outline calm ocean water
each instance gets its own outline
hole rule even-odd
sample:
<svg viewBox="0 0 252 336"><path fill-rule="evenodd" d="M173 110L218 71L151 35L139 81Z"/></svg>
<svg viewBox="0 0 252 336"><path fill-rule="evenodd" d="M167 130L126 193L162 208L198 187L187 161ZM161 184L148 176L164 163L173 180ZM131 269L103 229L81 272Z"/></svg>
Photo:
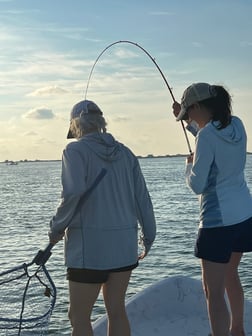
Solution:
<svg viewBox="0 0 252 336"><path fill-rule="evenodd" d="M155 243L148 257L143 260L140 265L133 273L127 294L128 298L159 279L175 275L185 275L200 279L200 261L193 256L193 249L195 237L197 232L198 210L198 201L196 196L186 187L184 179L184 157L168 157L170 158L140 159L140 163L152 198L156 216L158 231ZM0 272L22 263L31 261L38 250L45 247L48 242L47 234L49 222L60 200L61 185L60 180L61 162L25 162L12 167L0 163L0 225L1 233L0 256ZM67 317L68 302L67 285L63 257L63 243L59 242L53 249L53 254L47 263L47 267L53 279L58 290L58 296L57 301L50 324L50 335L70 335L70 329ZM252 278L250 273L252 258L252 254L246 254L240 267L242 281L245 287L245 294L247 299L252 300ZM252 191L252 155L247 156L246 175L249 186ZM93 321L104 313L102 298L100 296L93 312Z"/></svg>

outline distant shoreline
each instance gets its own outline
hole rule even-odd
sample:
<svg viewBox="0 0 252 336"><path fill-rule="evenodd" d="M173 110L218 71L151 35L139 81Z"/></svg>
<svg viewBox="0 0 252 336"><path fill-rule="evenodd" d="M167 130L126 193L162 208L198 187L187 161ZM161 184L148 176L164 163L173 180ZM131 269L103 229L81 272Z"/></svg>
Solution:
<svg viewBox="0 0 252 336"><path fill-rule="evenodd" d="M55 159L41 160L37 159L35 160L16 160L18 161L7 160L0 162L1 165L1 163L9 165L16 165L20 163L25 163L48 162L59 162L62 160L60 159ZM188 155L186 154L165 155L159 155L155 156L155 155L150 154L146 156L137 156L138 159L150 159L163 158L180 157L185 157Z"/></svg>
<svg viewBox="0 0 252 336"><path fill-rule="evenodd" d="M16 165L20 163L25 163L48 162L60 162L61 160L62 159L57 159L39 160L41 159L30 160L24 159L26 160L16 160L18 161L7 160L0 162L0 164L12 165ZM186 157L189 155L187 154L177 154L169 155L171 154L163 155L157 155L149 154L145 156L137 155L138 160L139 159L148 159L167 158L171 158L182 157ZM247 152L247 155L252 155L252 152Z"/></svg>

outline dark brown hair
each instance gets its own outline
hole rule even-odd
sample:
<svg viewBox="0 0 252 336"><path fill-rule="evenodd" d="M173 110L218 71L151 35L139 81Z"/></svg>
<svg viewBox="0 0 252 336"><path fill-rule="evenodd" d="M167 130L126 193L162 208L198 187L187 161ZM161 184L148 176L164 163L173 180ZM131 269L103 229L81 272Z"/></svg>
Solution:
<svg viewBox="0 0 252 336"><path fill-rule="evenodd" d="M219 121L220 124L216 127L219 129L222 129L229 125L231 121L232 109L231 105L232 101L231 97L227 90L222 86L218 85L213 85L211 86L213 93L213 97L204 100L198 103L208 109L212 112L212 121Z"/></svg>

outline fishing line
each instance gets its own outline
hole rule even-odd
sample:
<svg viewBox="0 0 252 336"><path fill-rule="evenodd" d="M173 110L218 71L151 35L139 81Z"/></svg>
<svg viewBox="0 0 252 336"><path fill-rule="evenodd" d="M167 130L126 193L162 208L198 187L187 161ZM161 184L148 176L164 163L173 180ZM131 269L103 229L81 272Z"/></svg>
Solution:
<svg viewBox="0 0 252 336"><path fill-rule="evenodd" d="M102 51L98 56L95 61L91 69L88 79L85 94L85 99L86 99L89 86L92 75L93 72L96 65L100 58L108 49L117 44L119 44L124 43L133 45L137 47L143 51L151 60L155 65L162 77L174 102L176 101L171 88L169 85L167 80L158 64L157 64L155 59L152 57L148 51L138 44L134 42L127 40L120 40L110 44L105 48ZM190 154L192 154L192 152L188 137L183 121L181 119L181 123L182 127L186 140L188 148Z"/></svg>

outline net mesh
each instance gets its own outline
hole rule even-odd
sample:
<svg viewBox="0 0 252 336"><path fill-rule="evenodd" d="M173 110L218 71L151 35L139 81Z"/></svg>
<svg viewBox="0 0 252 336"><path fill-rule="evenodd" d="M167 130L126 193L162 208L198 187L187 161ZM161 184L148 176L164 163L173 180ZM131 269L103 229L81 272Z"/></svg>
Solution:
<svg viewBox="0 0 252 336"><path fill-rule="evenodd" d="M47 335L49 320L56 301L56 289L52 280L45 266L43 265L39 266L32 264L25 264L0 274L0 336L24 336Z"/></svg>

